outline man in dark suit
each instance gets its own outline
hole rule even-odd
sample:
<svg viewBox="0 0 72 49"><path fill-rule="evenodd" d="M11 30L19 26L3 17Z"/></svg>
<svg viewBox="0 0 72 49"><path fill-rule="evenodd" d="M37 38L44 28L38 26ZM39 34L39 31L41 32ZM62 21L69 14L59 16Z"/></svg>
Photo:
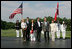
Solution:
<svg viewBox="0 0 72 49"><path fill-rule="evenodd" d="M29 42L30 38L30 24L29 17L27 17L27 22L26 20L27 27L26 36L26 40L28 40Z"/></svg>
<svg viewBox="0 0 72 49"><path fill-rule="evenodd" d="M40 20L38 16L35 26L36 24L36 27L35 27L37 31L37 41L40 41L41 32L42 28L41 23L39 20Z"/></svg>

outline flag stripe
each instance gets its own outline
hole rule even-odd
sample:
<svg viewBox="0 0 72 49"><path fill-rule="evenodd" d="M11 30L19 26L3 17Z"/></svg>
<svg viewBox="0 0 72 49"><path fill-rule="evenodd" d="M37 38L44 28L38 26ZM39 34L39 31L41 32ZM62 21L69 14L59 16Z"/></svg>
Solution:
<svg viewBox="0 0 72 49"><path fill-rule="evenodd" d="M13 17L17 14L15 13L13 13L9 16L9 19L15 18Z"/></svg>
<svg viewBox="0 0 72 49"><path fill-rule="evenodd" d="M13 12L17 14L22 13L22 9L20 8L17 9Z"/></svg>

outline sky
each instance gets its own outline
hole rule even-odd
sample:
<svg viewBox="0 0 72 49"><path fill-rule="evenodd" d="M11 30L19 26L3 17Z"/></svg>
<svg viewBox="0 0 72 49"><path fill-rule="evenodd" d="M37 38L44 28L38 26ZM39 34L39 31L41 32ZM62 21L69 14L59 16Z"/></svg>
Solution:
<svg viewBox="0 0 72 49"><path fill-rule="evenodd" d="M16 20L17 20L21 21L22 15L20 14L16 14L14 18L13 19L9 19L9 17L13 12L15 10L19 7L22 2L23 2L23 18L30 17L28 18L33 18L34 19L38 17L43 18L45 17L43 16L49 16L54 17L55 15L56 10L57 6L57 2L59 2L59 16L60 18L67 17L65 18L71 19L71 1L1 1L1 20L9 22L16 22Z"/></svg>

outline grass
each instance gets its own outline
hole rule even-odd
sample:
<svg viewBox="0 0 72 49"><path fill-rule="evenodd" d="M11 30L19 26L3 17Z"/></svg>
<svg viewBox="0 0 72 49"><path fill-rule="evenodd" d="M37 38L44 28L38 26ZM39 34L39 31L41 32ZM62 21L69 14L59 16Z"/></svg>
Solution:
<svg viewBox="0 0 72 49"><path fill-rule="evenodd" d="M66 38L71 38L71 31L66 31ZM60 34L60 38L62 38L62 31ZM58 37L56 36L55 34L56 38Z"/></svg>
<svg viewBox="0 0 72 49"><path fill-rule="evenodd" d="M1 36L11 37L15 37L16 35L15 29L9 29L7 30L1 30Z"/></svg>
<svg viewBox="0 0 72 49"><path fill-rule="evenodd" d="M16 30L14 29L9 29L7 30L1 30L1 36L8 37L16 37ZM71 31L66 31L66 38L71 38ZM62 32L61 34L60 32L61 36L60 36L62 39ZM20 38L21 36L20 35L22 34L19 34ZM56 38L58 37L56 36L55 36ZM21 33L21 32L20 31L20 33ZM42 34L42 36L43 36L43 35Z"/></svg>

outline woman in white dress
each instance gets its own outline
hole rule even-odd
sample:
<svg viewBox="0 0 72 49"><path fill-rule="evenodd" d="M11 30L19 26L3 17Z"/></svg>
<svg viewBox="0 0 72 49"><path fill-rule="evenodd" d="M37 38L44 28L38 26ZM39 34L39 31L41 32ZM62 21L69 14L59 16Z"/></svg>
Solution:
<svg viewBox="0 0 72 49"><path fill-rule="evenodd" d="M57 30L56 25L53 20L51 24L50 23L51 33L52 37L52 41L55 41L55 34L56 30Z"/></svg>

